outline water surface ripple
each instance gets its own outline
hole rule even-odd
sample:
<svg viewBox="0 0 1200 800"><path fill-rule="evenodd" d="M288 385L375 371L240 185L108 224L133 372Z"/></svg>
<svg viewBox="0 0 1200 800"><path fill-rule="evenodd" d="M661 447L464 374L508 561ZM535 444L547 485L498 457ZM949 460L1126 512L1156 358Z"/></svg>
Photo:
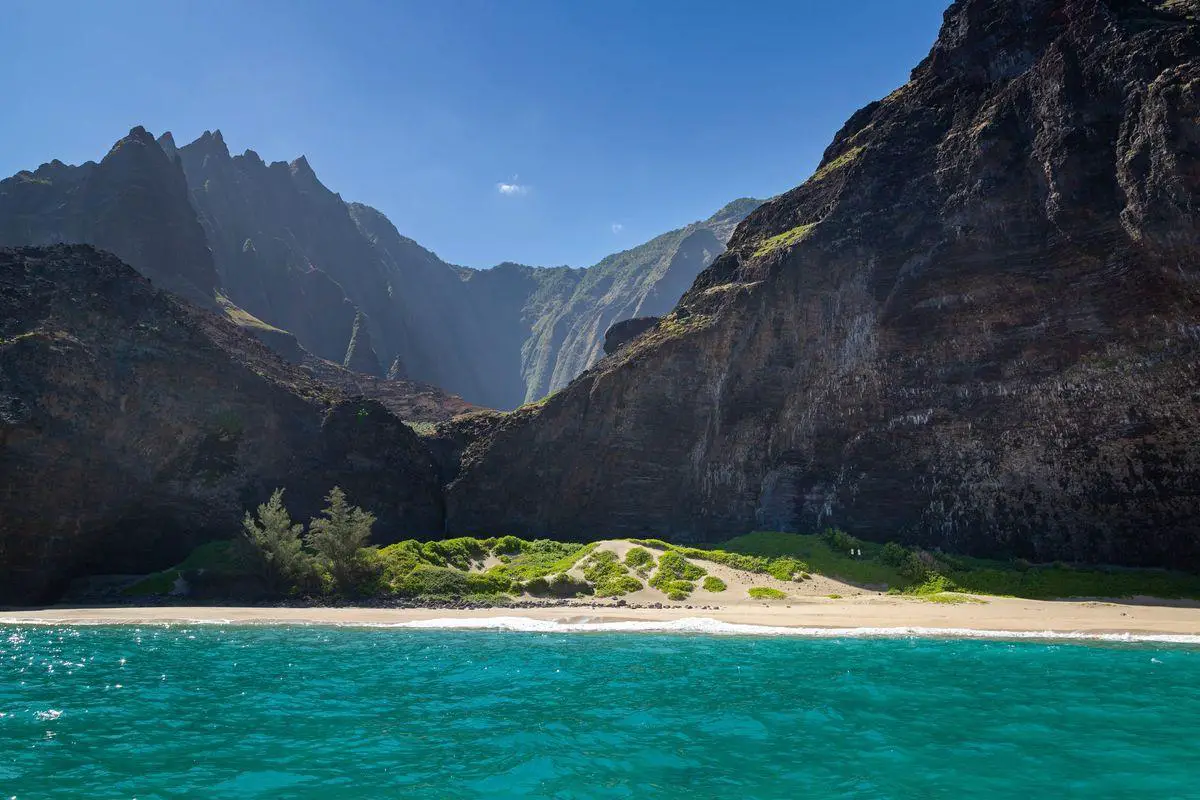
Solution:
<svg viewBox="0 0 1200 800"><path fill-rule="evenodd" d="M1123 797L1200 798L1200 650L1162 644L1094 644L898 638L888 639L685 636L661 634L588 634L196 625L131 627L0 627L0 797L413 798L958 798Z"/></svg>

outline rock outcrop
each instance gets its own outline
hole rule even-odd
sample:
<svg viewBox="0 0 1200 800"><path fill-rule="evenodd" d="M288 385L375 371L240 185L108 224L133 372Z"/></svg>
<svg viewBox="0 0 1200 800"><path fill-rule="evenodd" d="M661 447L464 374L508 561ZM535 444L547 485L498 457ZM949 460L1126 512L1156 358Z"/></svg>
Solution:
<svg viewBox="0 0 1200 800"><path fill-rule="evenodd" d="M949 8L939 40L906 85L855 114L835 137L815 174L803 185L763 205L738 228L728 247L657 326L533 410L486 420L458 442L462 463L448 494L448 528L457 533L489 531L580 537L656 534L680 540L713 540L757 528L810 531L836 524L867 538L893 538L968 553L1145 565L1200 566L1200 33L1195 2L1114 0L959 0Z"/></svg>
<svg viewBox="0 0 1200 800"><path fill-rule="evenodd" d="M379 541L443 532L441 490L428 452L408 427L377 402L349 397L287 363L230 321L160 291L115 257L84 245L0 250L0 476L0 604L49 601L73 578L84 574L148 572L176 562L202 540L235 536L244 510L261 502L277 485L288 488L288 505L299 520L315 515L328 488L340 484L353 501L377 514Z"/></svg>
<svg viewBox="0 0 1200 800"><path fill-rule="evenodd" d="M352 328L350 342L343 361L343 366L348 370L374 376L382 376L382 371L377 354L372 346L369 329L363 314L358 311Z"/></svg>
<svg viewBox="0 0 1200 800"><path fill-rule="evenodd" d="M603 345L605 355L611 355L657 325L661 321L661 317L636 317L613 324L606 332Z"/></svg>

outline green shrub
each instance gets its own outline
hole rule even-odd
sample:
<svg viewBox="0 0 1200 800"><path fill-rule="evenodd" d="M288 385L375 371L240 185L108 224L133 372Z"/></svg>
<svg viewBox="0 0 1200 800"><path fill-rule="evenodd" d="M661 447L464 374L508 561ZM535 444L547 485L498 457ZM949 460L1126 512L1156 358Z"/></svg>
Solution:
<svg viewBox="0 0 1200 800"><path fill-rule="evenodd" d="M544 596L549 594L550 588L548 580L544 577L539 577L528 581L523 584L522 589L527 593L534 596Z"/></svg>
<svg viewBox="0 0 1200 800"><path fill-rule="evenodd" d="M675 548L675 546L663 540L650 538L646 539L632 538L627 540L634 544L658 550L670 550Z"/></svg>
<svg viewBox="0 0 1200 800"><path fill-rule="evenodd" d="M807 565L793 558L784 557L772 560L769 567L768 572L771 576L783 581L791 581L797 573L801 573L807 569Z"/></svg>
<svg viewBox="0 0 1200 800"><path fill-rule="evenodd" d="M756 599L784 599L787 597L786 593L773 588L763 587L753 587L748 590L749 597Z"/></svg>
<svg viewBox="0 0 1200 800"><path fill-rule="evenodd" d="M678 601L687 599L694 590L695 586L693 582L685 580L669 580L667 581L662 581L656 588L665 593L668 599Z"/></svg>
<svg viewBox="0 0 1200 800"><path fill-rule="evenodd" d="M459 597L467 593L470 586L466 573L453 568L420 564L404 577L397 588L400 595L407 597L435 596L440 597Z"/></svg>
<svg viewBox="0 0 1200 800"><path fill-rule="evenodd" d="M842 595L834 593L835 594L830 594L826 596L830 599L841 599Z"/></svg>
<svg viewBox="0 0 1200 800"><path fill-rule="evenodd" d="M910 551L901 545L894 542L889 542L884 545L879 554L878 560L885 564L895 567L902 567L906 562L910 555Z"/></svg>
<svg viewBox="0 0 1200 800"><path fill-rule="evenodd" d="M917 594L939 594L945 592L951 592L958 591L958 586L946 576L934 573L929 573L921 584L911 589L910 592Z"/></svg>
<svg viewBox="0 0 1200 800"><path fill-rule="evenodd" d="M517 587L512 579L505 574L495 570L491 570L481 573L466 573L467 593L478 595L507 595L516 591Z"/></svg>
<svg viewBox="0 0 1200 800"><path fill-rule="evenodd" d="M660 556L656 577L662 576L668 579L691 580L698 580L706 574L706 570L690 562L678 550L669 550Z"/></svg>
<svg viewBox="0 0 1200 800"><path fill-rule="evenodd" d="M825 541L831 549L840 553L847 553L851 550L861 548L862 542L844 531L834 528L828 528L821 534L821 538Z"/></svg>
<svg viewBox="0 0 1200 800"><path fill-rule="evenodd" d="M643 547L638 546L630 549L626 554L624 562L627 566L639 572L643 573L653 569L656 563L655 556L648 550Z"/></svg>
<svg viewBox="0 0 1200 800"><path fill-rule="evenodd" d="M554 575L548 582L549 595L561 598L569 598L593 593L593 588L587 583L576 579L564 572Z"/></svg>
<svg viewBox="0 0 1200 800"><path fill-rule="evenodd" d="M523 541L515 536L507 535L498 538L493 548L493 552L497 555L513 555L518 554L522 551Z"/></svg>
<svg viewBox="0 0 1200 800"><path fill-rule="evenodd" d="M424 543L421 548L425 561L440 566L451 566L463 570L469 570L474 563L484 561L489 553L481 540L468 537L461 537L452 539L432 541Z"/></svg>
<svg viewBox="0 0 1200 800"><path fill-rule="evenodd" d="M600 550L592 553L583 563L583 575L594 587L595 595L602 597L617 596L642 589L641 582L628 574L628 569L621 564L616 553L608 550Z"/></svg>
<svg viewBox="0 0 1200 800"><path fill-rule="evenodd" d="M726 590L727 586L724 581L717 577L709 575L705 577L702 584L703 589L710 592L722 592Z"/></svg>
<svg viewBox="0 0 1200 800"><path fill-rule="evenodd" d="M658 568L648 585L667 594L669 600L684 600L694 589L693 581L698 580L706 574L705 570L697 565L690 563L678 549L663 552L658 561Z"/></svg>
<svg viewBox="0 0 1200 800"><path fill-rule="evenodd" d="M639 579L629 575L623 575L610 578L595 585L594 590L596 597L614 597L641 590L644 586Z"/></svg>
<svg viewBox="0 0 1200 800"><path fill-rule="evenodd" d="M421 543L414 540L405 540L379 549L378 552L382 563L383 579L394 590L403 579L419 564L426 563Z"/></svg>

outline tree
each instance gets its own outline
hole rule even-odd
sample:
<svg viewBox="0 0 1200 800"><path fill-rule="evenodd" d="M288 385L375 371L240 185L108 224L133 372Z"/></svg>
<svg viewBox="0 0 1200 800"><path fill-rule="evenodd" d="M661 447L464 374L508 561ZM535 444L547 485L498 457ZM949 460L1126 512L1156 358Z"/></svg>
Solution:
<svg viewBox="0 0 1200 800"><path fill-rule="evenodd" d="M243 521L244 534L258 556L266 580L276 589L292 588L303 582L311 571L309 557L302 549L302 525L292 523L289 513L283 504L284 489L275 489L268 503L259 505L257 511L257 522L247 511Z"/></svg>
<svg viewBox="0 0 1200 800"><path fill-rule="evenodd" d="M376 519L373 515L356 506L350 506L343 491L338 487L334 487L326 498L328 505L322 512L323 517L312 519L304 541L326 562L339 590L348 591L353 589L361 560L360 551L369 541L371 529Z"/></svg>

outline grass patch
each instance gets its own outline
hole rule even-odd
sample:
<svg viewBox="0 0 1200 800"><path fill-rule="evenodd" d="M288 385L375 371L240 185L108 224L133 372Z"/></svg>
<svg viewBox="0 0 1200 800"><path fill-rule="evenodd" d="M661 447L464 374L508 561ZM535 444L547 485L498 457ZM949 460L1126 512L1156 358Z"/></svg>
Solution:
<svg viewBox="0 0 1200 800"><path fill-rule="evenodd" d="M429 437L435 435L437 430L436 423L425 421L403 420L403 424L408 427L421 437Z"/></svg>
<svg viewBox="0 0 1200 800"><path fill-rule="evenodd" d="M753 587L748 590L749 597L756 599L772 600L777 599L786 599L787 595L786 593L776 589L767 587Z"/></svg>
<svg viewBox="0 0 1200 800"><path fill-rule="evenodd" d="M661 583L659 587L666 595L668 600L677 601L686 600L695 589L694 583L686 580L669 580Z"/></svg>
<svg viewBox="0 0 1200 800"><path fill-rule="evenodd" d="M177 579L181 577L188 581L200 576L208 578L237 577L250 576L253 571L253 566L247 554L238 541L222 540L203 544L194 549L185 560L173 567L147 576L122 590L122 594L128 596L150 596L167 595L173 590Z"/></svg>
<svg viewBox="0 0 1200 800"><path fill-rule="evenodd" d="M838 600L836 599L842 599L842 595L834 593L826 596L830 599Z"/></svg>
<svg viewBox="0 0 1200 800"><path fill-rule="evenodd" d="M831 531L820 535L767 532L758 532L735 538L720 545L721 549L744 555L770 559L790 557L803 563L802 573L813 573L838 578L854 584L887 588L912 583L898 569L877 559L882 546L856 540L840 531ZM848 553L852 548L864 552L862 557L852 556Z"/></svg>
<svg viewBox="0 0 1200 800"><path fill-rule="evenodd" d="M862 153L866 148L863 146L857 146L848 150L819 169L812 176L809 181L818 181L822 180L830 175L834 172L847 166L855 161Z"/></svg>
<svg viewBox="0 0 1200 800"><path fill-rule="evenodd" d="M803 241L815 227L817 223L810 223L797 226L789 230L766 239L761 243L754 253L754 258L761 258L779 249L789 247Z"/></svg>
<svg viewBox="0 0 1200 800"><path fill-rule="evenodd" d="M704 578L702 585L702 587L705 591L714 592L722 592L726 590L727 586L723 580L715 576L710 575Z"/></svg>
<svg viewBox="0 0 1200 800"><path fill-rule="evenodd" d="M946 592L941 593L927 594L918 594L914 596L923 601L928 602L953 605L962 604L986 604L984 600L968 595Z"/></svg>
<svg viewBox="0 0 1200 800"><path fill-rule="evenodd" d="M770 532L756 532L724 542L719 548L745 556L766 558L791 557L803 562L812 573L825 575L868 588L885 588L895 593L926 596L953 593L1008 596L1045 600L1086 597L1124 598L1141 595L1165 599L1200 599L1200 575L1164 570L1069 566L1061 563L1033 565L1026 562L981 559L922 551L893 543L883 545L856 539L840 531L832 530L819 535ZM851 549L864 555L850 556Z"/></svg>
<svg viewBox="0 0 1200 800"><path fill-rule="evenodd" d="M216 299L224 315L232 322L240 327L272 332L286 333L287 332L262 320L236 305L221 293L216 293Z"/></svg>

